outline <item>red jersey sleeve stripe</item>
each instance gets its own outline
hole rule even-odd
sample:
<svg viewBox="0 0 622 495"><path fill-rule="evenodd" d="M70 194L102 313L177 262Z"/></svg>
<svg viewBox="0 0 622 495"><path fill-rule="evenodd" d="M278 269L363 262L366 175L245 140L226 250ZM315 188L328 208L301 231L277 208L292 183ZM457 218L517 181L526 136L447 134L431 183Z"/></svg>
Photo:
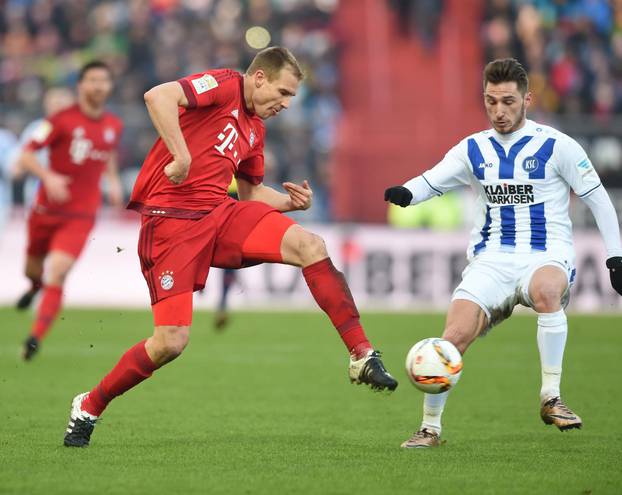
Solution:
<svg viewBox="0 0 622 495"><path fill-rule="evenodd" d="M235 178L244 180L254 185L258 185L262 183L263 181L264 176L253 176L239 171L235 174Z"/></svg>
<svg viewBox="0 0 622 495"><path fill-rule="evenodd" d="M188 101L188 108L196 108L197 104L197 99L188 81L184 79L177 80L181 85L185 95Z"/></svg>

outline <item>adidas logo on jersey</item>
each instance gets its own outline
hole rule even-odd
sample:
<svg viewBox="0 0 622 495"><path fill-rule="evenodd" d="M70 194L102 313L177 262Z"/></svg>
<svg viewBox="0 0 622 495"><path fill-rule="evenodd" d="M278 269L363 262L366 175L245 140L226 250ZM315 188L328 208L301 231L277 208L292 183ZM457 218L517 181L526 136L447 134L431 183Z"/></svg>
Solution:
<svg viewBox="0 0 622 495"><path fill-rule="evenodd" d="M231 115L237 120L239 115L239 113L238 109L234 109L236 110L231 111Z"/></svg>

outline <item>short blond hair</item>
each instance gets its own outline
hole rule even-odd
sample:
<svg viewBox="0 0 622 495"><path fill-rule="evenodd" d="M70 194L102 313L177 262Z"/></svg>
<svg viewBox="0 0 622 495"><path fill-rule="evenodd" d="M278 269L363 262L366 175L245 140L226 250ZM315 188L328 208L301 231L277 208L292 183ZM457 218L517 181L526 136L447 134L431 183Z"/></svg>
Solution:
<svg viewBox="0 0 622 495"><path fill-rule="evenodd" d="M264 71L269 81L275 79L284 67L288 68L299 81L304 79L304 74L298 62L294 56L286 47L274 46L265 49L257 53L246 71L246 75L253 75L256 71L260 69Z"/></svg>

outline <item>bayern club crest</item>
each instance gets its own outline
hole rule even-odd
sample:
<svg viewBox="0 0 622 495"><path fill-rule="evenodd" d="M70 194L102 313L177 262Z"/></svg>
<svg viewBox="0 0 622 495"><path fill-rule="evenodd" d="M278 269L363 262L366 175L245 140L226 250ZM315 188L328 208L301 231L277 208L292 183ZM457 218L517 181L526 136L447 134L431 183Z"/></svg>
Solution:
<svg viewBox="0 0 622 495"><path fill-rule="evenodd" d="M173 271L166 270L159 276L160 284L162 288L162 289L167 291L172 289L174 285Z"/></svg>
<svg viewBox="0 0 622 495"><path fill-rule="evenodd" d="M525 172L529 173L533 172L537 170L539 166L539 161L537 157L533 156L528 156L523 160L522 167Z"/></svg>
<svg viewBox="0 0 622 495"><path fill-rule="evenodd" d="M115 131L113 128L107 127L104 131L103 137L105 142L110 144L110 143L114 142L116 135Z"/></svg>

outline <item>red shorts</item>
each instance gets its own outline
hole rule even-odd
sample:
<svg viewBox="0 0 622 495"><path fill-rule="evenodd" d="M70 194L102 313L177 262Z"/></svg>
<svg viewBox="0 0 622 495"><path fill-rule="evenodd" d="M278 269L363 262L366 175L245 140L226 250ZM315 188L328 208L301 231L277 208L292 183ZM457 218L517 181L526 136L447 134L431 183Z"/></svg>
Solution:
<svg viewBox="0 0 622 495"><path fill-rule="evenodd" d="M143 216L138 246L142 272L148 284L152 304L175 295L204 288L210 267L227 268L240 268L264 262L281 262L280 243L285 231L295 222L266 204L254 201L238 201L230 200L220 205L208 214L198 219L184 219L168 217ZM244 246L254 228L268 215L275 220L269 226L269 236L260 242L253 241L254 247Z"/></svg>
<svg viewBox="0 0 622 495"><path fill-rule="evenodd" d="M91 217L72 217L41 213L32 211L28 220L28 236L27 255L35 257L42 257L52 251L62 251L76 258L79 256L95 223L95 219Z"/></svg>

